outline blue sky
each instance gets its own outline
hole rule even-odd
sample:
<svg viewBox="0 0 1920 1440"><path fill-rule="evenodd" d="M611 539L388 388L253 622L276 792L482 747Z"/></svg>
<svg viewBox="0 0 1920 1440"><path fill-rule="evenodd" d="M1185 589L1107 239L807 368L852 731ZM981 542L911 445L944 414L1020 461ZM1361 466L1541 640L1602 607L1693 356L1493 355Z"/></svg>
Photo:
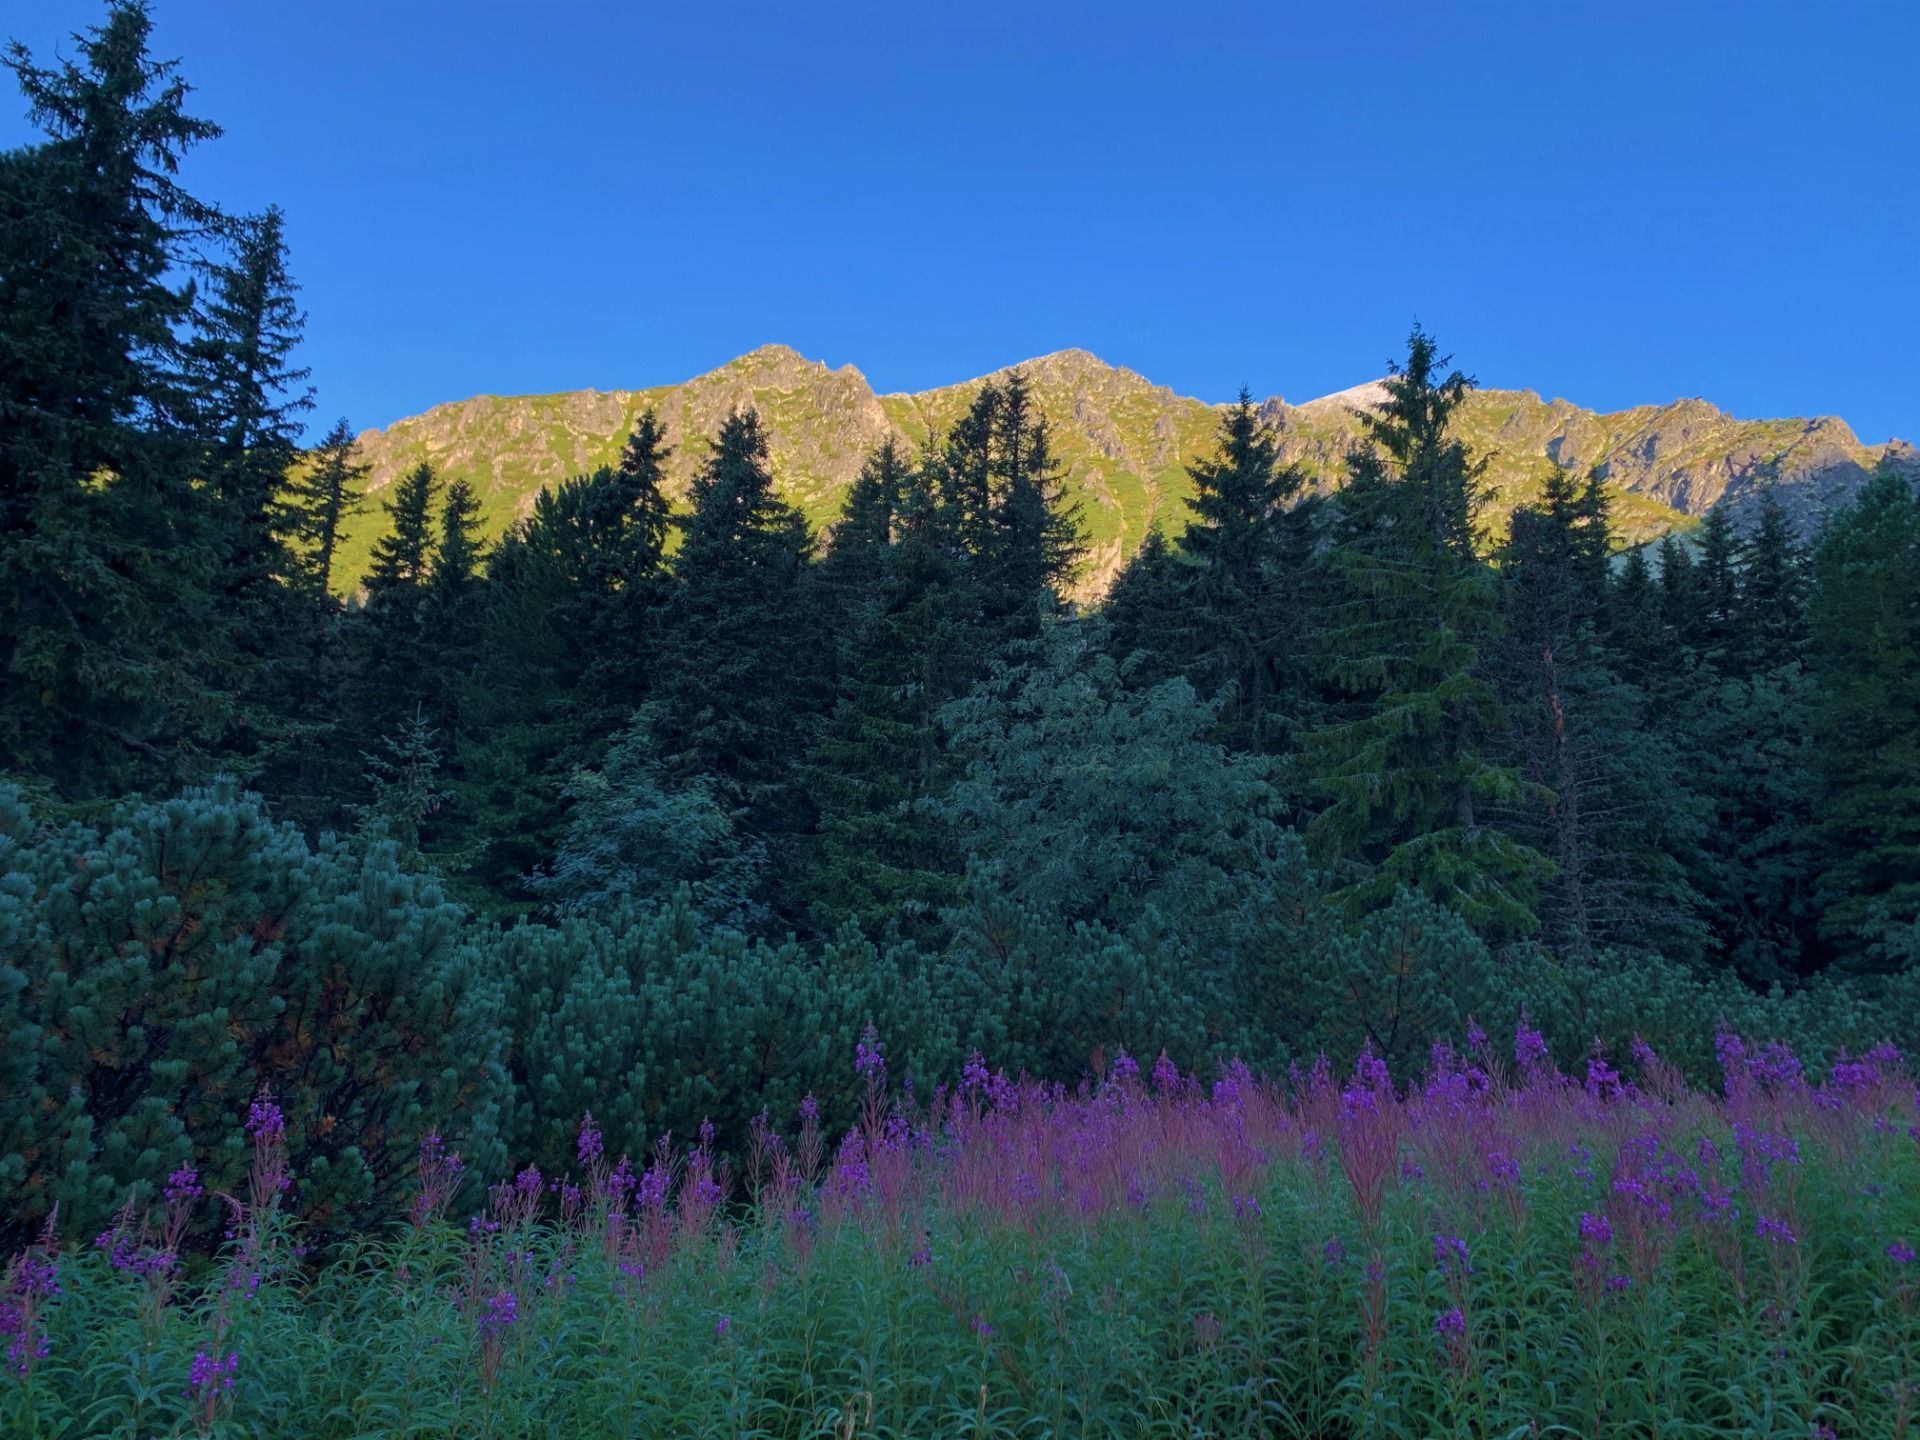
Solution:
<svg viewBox="0 0 1920 1440"><path fill-rule="evenodd" d="M1417 315L1483 384L1529 387L1601 409L1699 394L1739 415L1841 414L1869 441L1920 432L1920 116L1909 70L1920 47L1920 3L1896 3L1316 4L706 3L155 0L157 49L182 59L200 109L228 134L191 158L188 183L233 208L285 208L321 414L372 426L468 394L635 387L684 379L769 340L863 371L878 390L922 389L1077 345L1191 395L1312 397L1377 375ZM91 0L10 0L0 26L43 58L102 12ZM18 105L0 105L0 146L30 138Z"/></svg>

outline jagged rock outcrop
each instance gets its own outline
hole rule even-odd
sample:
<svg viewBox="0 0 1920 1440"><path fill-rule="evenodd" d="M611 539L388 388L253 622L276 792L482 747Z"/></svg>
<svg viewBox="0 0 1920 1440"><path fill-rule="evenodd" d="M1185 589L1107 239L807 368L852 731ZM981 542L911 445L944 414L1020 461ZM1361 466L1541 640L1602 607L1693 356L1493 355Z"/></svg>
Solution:
<svg viewBox="0 0 1920 1440"><path fill-rule="evenodd" d="M913 394L877 395L853 365L831 368L782 345L768 345L681 384L642 389L472 399L443 405L360 437L375 493L422 459L476 487L487 534L498 534L525 514L541 487L615 461L635 417L650 406L665 420L674 449L669 484L681 495L719 422L734 408L754 405L768 424L777 480L817 526L829 525L866 452L891 432L915 448L944 432L987 377ZM1463 404L1457 424L1476 453L1488 458L1489 524L1537 493L1549 466L1598 467L1615 491L1617 524L1629 539L1652 539L1723 503L1743 520L1770 489L1806 528L1853 493L1883 460L1920 473L1920 453L1903 441L1868 447L1839 419L1739 420L1698 398L1606 414L1526 391L1482 389ZM1155 524L1174 534L1186 524L1187 464L1213 446L1220 409L1071 348L1023 364L1039 410L1049 419L1090 544L1079 591L1099 595ZM1259 407L1286 461L1301 466L1319 489L1339 484L1347 454L1363 433L1358 411L1380 398L1378 380L1300 404L1270 398ZM343 579L356 576L384 517L370 506L343 546Z"/></svg>

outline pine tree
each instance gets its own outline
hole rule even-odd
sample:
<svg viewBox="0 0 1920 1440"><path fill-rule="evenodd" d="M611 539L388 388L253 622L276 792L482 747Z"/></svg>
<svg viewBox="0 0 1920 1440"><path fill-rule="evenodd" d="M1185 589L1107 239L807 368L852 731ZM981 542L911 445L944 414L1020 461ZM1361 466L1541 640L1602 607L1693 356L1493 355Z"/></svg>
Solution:
<svg viewBox="0 0 1920 1440"><path fill-rule="evenodd" d="M417 677L417 692L429 708L435 725L455 747L465 734L463 696L480 653L484 605L481 549L476 537L479 527L479 505L467 481L456 478L447 485L431 572L422 590L419 609L421 623L430 642L423 656L427 666Z"/></svg>
<svg viewBox="0 0 1920 1440"><path fill-rule="evenodd" d="M1724 504L1709 508L1698 533L1698 558L1694 571L1696 608L1691 617L1693 643L1705 662L1724 672L1735 666L1735 631L1739 601L1739 541L1732 528L1731 516Z"/></svg>
<svg viewBox="0 0 1920 1440"><path fill-rule="evenodd" d="M299 563L286 545L290 519L284 493L299 452L300 417L313 406L306 371L292 361L305 324L287 268L282 215L271 210L236 227L231 257L207 263L208 297L186 349L185 379L203 448L202 471L211 488L221 555L216 594L220 628L208 645L238 702L238 733L228 741L229 766L255 776L282 750L301 743L316 725L310 691L323 615L307 602L300 585Z"/></svg>
<svg viewBox="0 0 1920 1440"><path fill-rule="evenodd" d="M538 495L530 517L501 541L489 559L480 651L464 701L467 716L454 789L457 842L469 859L464 878L479 905L523 909L536 898L523 882L551 860L568 830L568 813L577 800L575 776L599 771L609 742L649 697L660 650L661 617L669 590L663 564L669 508L662 486L668 449L664 429L650 410L638 419L617 467L570 479Z"/></svg>
<svg viewBox="0 0 1920 1440"><path fill-rule="evenodd" d="M1691 661L1700 649L1704 597L1697 566L1687 545L1670 535L1660 542L1657 565L1662 617L1675 645L1675 659Z"/></svg>
<svg viewBox="0 0 1920 1440"><path fill-rule="evenodd" d="M1490 753L1501 722L1497 696L1480 672L1481 651L1497 624L1493 578L1476 553L1477 469L1447 424L1472 383L1456 370L1448 375L1430 337L1416 327L1405 366L1394 365L1380 411L1364 416L1368 443L1352 457L1350 482L1341 495L1337 593L1321 639L1321 663L1331 683L1346 696L1346 714L1312 734L1305 762L1322 808L1309 824L1308 840L1341 885L1340 900L1356 914L1389 899L1402 886L1418 889L1492 934L1521 934L1535 927L1535 897L1553 868L1543 856L1486 823L1480 812L1487 803L1521 804L1531 787Z"/></svg>
<svg viewBox="0 0 1920 1440"><path fill-rule="evenodd" d="M390 529L376 543L364 582L365 606L350 614L341 638L347 693L343 706L347 719L345 734L361 736L394 734L435 691L435 645L426 628L423 602L435 562L434 503L437 481L431 466L424 462L393 484L391 498L383 503ZM428 723L431 729L443 713L436 703Z"/></svg>
<svg viewBox="0 0 1920 1440"><path fill-rule="evenodd" d="M777 876L793 864L792 846L811 826L796 769L823 700L819 680L823 668L806 599L811 537L801 514L775 495L764 430L752 409L729 416L713 443L712 453L693 481L683 543L673 561L677 587L668 605L654 733L673 780L709 777L721 802L738 811L744 835L766 841Z"/></svg>
<svg viewBox="0 0 1920 1440"><path fill-rule="evenodd" d="M335 557L344 523L365 507L364 485L371 466L354 462L357 442L345 418L340 418L312 452L307 467L289 482L285 528L302 561L311 594L324 602L331 592Z"/></svg>
<svg viewBox="0 0 1920 1440"><path fill-rule="evenodd" d="M882 445L851 494L820 576L844 636L836 705L806 763L805 778L819 828L803 890L815 924L828 933L850 919L874 933L891 921L918 938L931 939L941 906L953 895L960 864L942 825L924 804L945 787L953 768L937 718L940 706L960 693L971 676L979 641L970 634L966 584L949 525L926 468L907 470L892 445Z"/></svg>
<svg viewBox="0 0 1920 1440"><path fill-rule="evenodd" d="M1770 490L1764 497L1758 523L1742 547L1735 630L1739 640L1738 664L1747 673L1770 673L1800 660L1806 636L1808 587L1807 557L1777 496Z"/></svg>
<svg viewBox="0 0 1920 1440"><path fill-rule="evenodd" d="M908 486L915 483L907 457L891 434L868 455L843 501L841 516L832 529L825 554L814 575L823 617L833 636L836 675L853 659L887 576L889 558L897 536L900 509Z"/></svg>
<svg viewBox="0 0 1920 1440"><path fill-rule="evenodd" d="M1184 552L1169 541L1156 523L1133 556L1121 567L1101 609L1114 655L1133 682L1150 685L1186 672L1191 653L1192 626L1188 618L1192 566Z"/></svg>
<svg viewBox="0 0 1920 1440"><path fill-rule="evenodd" d="M1812 673L1814 754L1827 786L1817 816L1820 831L1833 848L1819 885L1822 935L1851 949L1846 962L1857 969L1890 970L1920 963L1920 724L1920 519L1920 498L1909 480L1885 468L1830 522L1815 551L1808 654Z"/></svg>
<svg viewBox="0 0 1920 1440"><path fill-rule="evenodd" d="M1648 560L1645 546L1631 550L1612 576L1601 616L1611 666L1623 681L1650 696L1656 695L1671 666L1674 645L1667 626L1659 583Z"/></svg>
<svg viewBox="0 0 1920 1440"><path fill-rule="evenodd" d="M1523 803L1500 809L1500 823L1516 841L1551 857L1556 871L1542 890L1538 908L1546 940L1590 967L1609 947L1652 947L1670 957L1700 950L1702 936L1694 897L1670 852L1676 815L1671 751L1642 732L1647 699L1613 672L1601 634L1601 619L1611 599L1608 576L1609 526L1605 492L1596 473L1579 482L1562 469L1548 475L1541 501L1515 511L1500 562L1505 622L1489 652L1490 672L1501 690L1510 757L1529 787ZM1647 579L1643 561L1635 584L1644 598Z"/></svg>
<svg viewBox="0 0 1920 1440"><path fill-rule="evenodd" d="M175 279L194 264L192 245L222 222L218 213L173 180L181 155L220 132L185 111L187 88L170 65L150 58L150 17L140 3L112 5L104 25L77 38L78 59L42 68L16 43L6 57L46 142L0 156L0 751L71 795L93 795L193 776L206 768L231 725L234 703L205 662L220 547L206 498L194 481L194 442L181 374L180 334L191 313L193 290Z"/></svg>
<svg viewBox="0 0 1920 1440"><path fill-rule="evenodd" d="M305 325L288 271L282 212L274 208L238 226L233 258L208 264L210 297L185 352L196 427L210 442L206 465L220 507L225 546L223 581L230 609L259 611L263 593L289 579L290 564L282 545L282 493L298 453L299 417L313 406L305 369L292 364Z"/></svg>
<svg viewBox="0 0 1920 1440"><path fill-rule="evenodd" d="M437 480L430 463L423 462L393 485L393 498L382 503L389 522L388 532L375 541L370 568L363 580L370 611L385 605L406 605L415 602L434 565L433 506Z"/></svg>
<svg viewBox="0 0 1920 1440"><path fill-rule="evenodd" d="M1298 508L1307 481L1301 470L1278 465L1273 435L1260 421L1250 395L1244 390L1222 422L1218 455L1188 468L1196 490L1188 502L1195 516L1179 545L1192 562L1186 612L1191 631L1182 647L1188 658L1184 674L1207 695L1230 693L1222 713L1222 735L1233 746L1272 753L1284 749L1301 716L1306 688L1304 622L1310 565L1309 514Z"/></svg>
<svg viewBox="0 0 1920 1440"><path fill-rule="evenodd" d="M999 403L991 425L992 510L980 572L985 614L1012 639L1033 635L1042 617L1060 612L1064 591L1083 552L1076 510L1063 503L1064 471L1053 455L1047 422L1034 405L1023 373L1015 369L999 392Z"/></svg>

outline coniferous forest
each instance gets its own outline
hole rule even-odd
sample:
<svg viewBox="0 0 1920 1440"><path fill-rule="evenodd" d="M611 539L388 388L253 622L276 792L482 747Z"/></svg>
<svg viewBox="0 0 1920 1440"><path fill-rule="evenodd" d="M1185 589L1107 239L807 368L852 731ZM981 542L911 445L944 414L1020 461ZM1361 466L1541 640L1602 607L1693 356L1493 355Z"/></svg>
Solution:
<svg viewBox="0 0 1920 1440"><path fill-rule="evenodd" d="M1920 487L1890 468L1811 528L1777 504L1632 548L1612 530L1604 475L1547 467L1536 500L1495 523L1452 416L1475 382L1415 326L1333 490L1285 464L1250 398L1224 408L1181 531L1154 535L1097 603L1067 599L1085 541L1045 419L1016 370L921 451L883 442L819 534L787 499L753 410L699 436L641 417L616 464L547 488L503 539L482 543L471 479L423 465L370 495L350 422L314 415L296 270L279 213L229 214L182 188L180 161L218 138L136 3L115 3L68 61L8 60L43 140L0 156L0 1196L9 1434L1898 1434L1920 1425L1917 1096L1901 1057L1920 1045ZM365 575L340 575L342 522L382 516ZM702 457L685 494L665 480L675 449Z"/></svg>

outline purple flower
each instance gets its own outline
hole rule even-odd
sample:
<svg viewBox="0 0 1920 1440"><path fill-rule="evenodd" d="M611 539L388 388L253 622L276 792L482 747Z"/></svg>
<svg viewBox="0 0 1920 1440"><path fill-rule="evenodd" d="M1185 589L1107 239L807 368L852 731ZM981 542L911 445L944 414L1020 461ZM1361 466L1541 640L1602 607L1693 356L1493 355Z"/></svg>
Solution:
<svg viewBox="0 0 1920 1440"><path fill-rule="evenodd" d="M1887 1246L1884 1253L1891 1262L1897 1265L1906 1265L1914 1262L1916 1255L1915 1248L1898 1239Z"/></svg>
<svg viewBox="0 0 1920 1440"><path fill-rule="evenodd" d="M1791 1246L1797 1244L1797 1240L1789 1224L1762 1216L1756 1219L1755 1233L1757 1238L1767 1240L1775 1244Z"/></svg>
<svg viewBox="0 0 1920 1440"><path fill-rule="evenodd" d="M503 1289L497 1292L484 1302L477 1321L477 1327L482 1338L495 1338L504 1334L518 1319L517 1297L512 1291Z"/></svg>
<svg viewBox="0 0 1920 1440"><path fill-rule="evenodd" d="M596 1124L591 1112L587 1111L583 1115L579 1131L576 1150L578 1163L584 1166L589 1166L602 1157L604 1149L602 1133Z"/></svg>
<svg viewBox="0 0 1920 1440"><path fill-rule="evenodd" d="M1462 1271L1470 1270L1468 1245L1461 1237L1436 1234L1433 1238L1434 1265L1445 1270L1450 1264L1457 1264Z"/></svg>
<svg viewBox="0 0 1920 1440"><path fill-rule="evenodd" d="M1460 1307L1456 1306L1438 1315L1434 1323L1435 1332L1444 1337L1464 1337L1467 1329L1464 1314Z"/></svg>
<svg viewBox="0 0 1920 1440"><path fill-rule="evenodd" d="M864 1029L856 1047L855 1070L857 1075L870 1076L876 1083L885 1078L885 1062L882 1045L875 1027L870 1022Z"/></svg>
<svg viewBox="0 0 1920 1440"><path fill-rule="evenodd" d="M1178 1085L1179 1075L1177 1068L1169 1057L1166 1051L1162 1050L1155 1063L1152 1075L1152 1081L1156 1089L1164 1093L1170 1092Z"/></svg>
<svg viewBox="0 0 1920 1440"><path fill-rule="evenodd" d="M1137 1061L1123 1049L1117 1053L1112 1065L1112 1077L1115 1081L1122 1082L1136 1080L1141 1072Z"/></svg>
<svg viewBox="0 0 1920 1440"><path fill-rule="evenodd" d="M801 1100L798 1114L804 1123L816 1123L819 1117L818 1100L810 1092Z"/></svg>
<svg viewBox="0 0 1920 1440"><path fill-rule="evenodd" d="M1624 1291L1632 1286L1632 1278L1625 1274L1618 1274L1608 1279L1605 1286L1609 1291L1617 1293Z"/></svg>
<svg viewBox="0 0 1920 1440"><path fill-rule="evenodd" d="M721 1313L715 1321L715 1331L716 1337L723 1338L728 1335L730 1328L730 1316Z"/></svg>
<svg viewBox="0 0 1920 1440"><path fill-rule="evenodd" d="M1610 1221L1603 1215L1591 1213L1582 1213L1578 1222L1578 1231L1581 1239L1588 1244L1603 1246L1611 1244L1613 1237L1613 1230Z"/></svg>
<svg viewBox="0 0 1920 1440"><path fill-rule="evenodd" d="M1349 1252L1342 1242L1336 1237L1327 1241L1322 1248L1322 1252L1325 1263L1332 1265L1342 1264L1348 1256Z"/></svg>
<svg viewBox="0 0 1920 1440"><path fill-rule="evenodd" d="M1603 1059L1595 1057L1587 1061L1586 1089L1589 1096L1595 1099L1605 1099L1617 1094L1621 1088L1621 1076Z"/></svg>
<svg viewBox="0 0 1920 1440"><path fill-rule="evenodd" d="M197 1170L190 1164L184 1163L168 1177L164 1193L165 1200L170 1205L186 1202L199 1197L204 1193Z"/></svg>
<svg viewBox="0 0 1920 1440"><path fill-rule="evenodd" d="M190 1368L189 1383L186 1393L190 1396L199 1396L212 1392L231 1388L237 1369L237 1352L231 1351L222 1359L204 1349L197 1351Z"/></svg>
<svg viewBox="0 0 1920 1440"><path fill-rule="evenodd" d="M992 1337L995 1328L982 1317L976 1316L971 1323L972 1331L984 1339Z"/></svg>
<svg viewBox="0 0 1920 1440"><path fill-rule="evenodd" d="M280 1139L284 1135L285 1123L281 1109L273 1100L271 1090L263 1088L250 1106L244 1130L260 1144Z"/></svg>
<svg viewBox="0 0 1920 1440"><path fill-rule="evenodd" d="M975 1049L969 1055L962 1070L961 1087L962 1091L984 1090L990 1077L984 1058L979 1050Z"/></svg>
<svg viewBox="0 0 1920 1440"><path fill-rule="evenodd" d="M62 1293L58 1281L58 1264L51 1254L42 1255L30 1250L20 1256L12 1287L14 1293L29 1298L50 1298Z"/></svg>
<svg viewBox="0 0 1920 1440"><path fill-rule="evenodd" d="M1514 1054L1516 1062L1523 1071L1529 1071L1546 1065L1549 1061L1549 1053L1543 1034L1533 1026L1523 1010L1516 1029Z"/></svg>

